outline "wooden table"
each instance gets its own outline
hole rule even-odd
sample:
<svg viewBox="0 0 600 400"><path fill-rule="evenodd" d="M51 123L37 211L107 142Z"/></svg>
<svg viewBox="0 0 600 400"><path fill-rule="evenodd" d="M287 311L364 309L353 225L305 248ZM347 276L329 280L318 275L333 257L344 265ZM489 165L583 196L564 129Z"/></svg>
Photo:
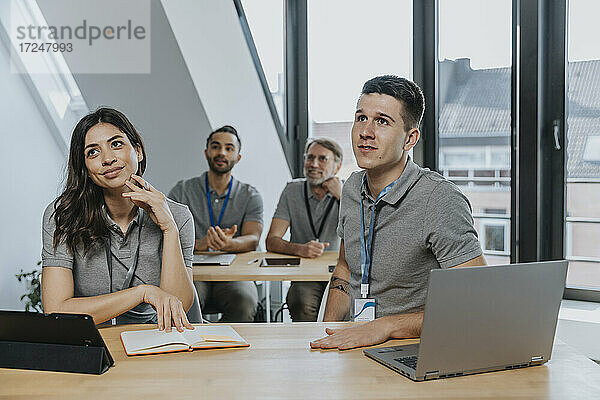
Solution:
<svg viewBox="0 0 600 400"><path fill-rule="evenodd" d="M302 258L300 266L296 267L260 267L260 262L264 257L291 257L291 256L268 252L255 252L239 253L233 262L230 266L193 266L193 275L194 281L313 281L329 281L331 274L328 269L328 265L335 265L337 261L338 251L325 251L322 256L316 258ZM248 264L248 262L259 259L260 261Z"/></svg>
<svg viewBox="0 0 600 400"><path fill-rule="evenodd" d="M266 306L267 322L270 322L270 281L329 281L331 276L328 267L337 263L338 251L326 251L319 258L302 258L300 266L278 267L260 267L260 263L264 257L291 257L276 253L255 251L238 254L230 266L193 266L193 281L265 281ZM248 263L258 259L258 262Z"/></svg>
<svg viewBox="0 0 600 400"><path fill-rule="evenodd" d="M361 349L346 351L314 351L309 349L308 342L323 335L325 326L334 327L344 323L299 323L295 324L233 324L234 328L251 344L251 348L211 350L131 357L125 355L119 337L120 332L125 329L141 329L142 326L115 327L103 328L101 332L115 360L115 366L101 376L34 371L0 369L0 399L141 399L234 399L245 398L268 399L400 399L431 398L450 399L600 399L600 367L563 343L556 343L551 361L543 366L416 383L365 357ZM413 341L389 341L384 345L393 345L415 342Z"/></svg>

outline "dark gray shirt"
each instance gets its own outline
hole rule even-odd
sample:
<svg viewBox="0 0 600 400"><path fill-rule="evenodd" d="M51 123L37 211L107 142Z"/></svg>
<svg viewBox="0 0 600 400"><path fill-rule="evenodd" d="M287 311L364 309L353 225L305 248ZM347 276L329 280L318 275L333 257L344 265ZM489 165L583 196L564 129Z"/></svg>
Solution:
<svg viewBox="0 0 600 400"><path fill-rule="evenodd" d="M247 221L254 221L263 224L263 203L261 195L253 186L241 182L233 178L231 193L220 224L220 228L230 228L237 223L237 231L234 237L240 236L243 223ZM210 226L210 221L205 186L206 171L201 176L179 181L169 192L168 197L176 201L187 205L192 213L195 226L196 238L200 239L205 236ZM215 190L211 188L211 202L213 210L213 217L216 225L227 194L227 189L220 197Z"/></svg>
<svg viewBox="0 0 600 400"><path fill-rule="evenodd" d="M136 251L139 245L139 258L131 286L146 284L160 286L163 235L161 230L144 210L138 207L138 216L131 221L125 235L114 221L106 214L111 229L112 283L112 293L121 289L128 270L133 264ZM72 270L74 283L74 297L85 297L101 295L110 292L111 283L106 255L105 242L97 243L85 254L82 248L77 248L74 255L70 253L65 243L61 243L54 249L53 244L55 221L53 215L54 201L45 210L42 223L42 267L64 267ZM194 240L194 228L192 216L187 206L166 200L178 228L182 252L186 267L192 267ZM155 318L156 313L150 304L142 303L116 319L120 323L145 323ZM141 232L138 228L141 221Z"/></svg>
<svg viewBox="0 0 600 400"><path fill-rule="evenodd" d="M436 173L419 167L409 158L405 169L395 186L378 201L372 248L372 260L369 297L376 300L376 317L423 310L425 302L429 273L432 269L453 267L479 256L482 252L473 223L471 206L468 200L455 185ZM341 200L338 234L344 241L345 255L351 274L351 309L355 298L360 298L361 268L361 247L360 243L361 223L361 196L364 200L365 214L365 232L368 233L374 199L369 193L367 185L360 187L365 171L353 172L344 185Z"/></svg>
<svg viewBox="0 0 600 400"><path fill-rule="evenodd" d="M316 239L312 231L309 221L305 203L304 190L306 179L296 179L286 185L281 195L275 212L273 218L277 218L285 220L290 223L290 242L295 243L307 243L308 241ZM314 226L315 230L318 231L324 218L325 220L321 234L318 239L322 242L329 242L330 246L326 250L338 250L340 241L339 237L337 236L336 229L338 223L339 203L329 192L319 202L316 198L309 187L307 193ZM333 202L329 213L325 215L327 209L330 202Z"/></svg>

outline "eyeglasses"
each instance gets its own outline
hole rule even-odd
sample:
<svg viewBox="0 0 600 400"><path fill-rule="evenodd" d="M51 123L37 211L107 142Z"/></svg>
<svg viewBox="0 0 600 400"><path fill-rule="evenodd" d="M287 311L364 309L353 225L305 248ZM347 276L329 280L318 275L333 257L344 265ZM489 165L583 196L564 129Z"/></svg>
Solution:
<svg viewBox="0 0 600 400"><path fill-rule="evenodd" d="M317 160L319 164L324 164L328 162L330 158L327 156L322 155L316 156L313 154L305 154L304 156L305 162L311 163L316 160Z"/></svg>

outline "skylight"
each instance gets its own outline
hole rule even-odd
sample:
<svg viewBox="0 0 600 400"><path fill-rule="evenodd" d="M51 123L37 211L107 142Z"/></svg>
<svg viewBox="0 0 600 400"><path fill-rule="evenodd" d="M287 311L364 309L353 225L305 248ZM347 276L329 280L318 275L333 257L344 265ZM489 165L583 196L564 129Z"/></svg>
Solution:
<svg viewBox="0 0 600 400"><path fill-rule="evenodd" d="M0 25L4 30L5 35L0 35L4 39L10 42L11 60L11 72L27 75L31 83L30 87L34 96L38 98L45 107L51 119L48 123L53 124L58 135L68 147L72 130L78 120L89 111L76 82L61 52L50 51L31 53L20 51L19 44L11 37L12 27L19 26L41 26L47 24L40 8L35 0L0 2ZM42 42L55 43L54 39L46 38Z"/></svg>

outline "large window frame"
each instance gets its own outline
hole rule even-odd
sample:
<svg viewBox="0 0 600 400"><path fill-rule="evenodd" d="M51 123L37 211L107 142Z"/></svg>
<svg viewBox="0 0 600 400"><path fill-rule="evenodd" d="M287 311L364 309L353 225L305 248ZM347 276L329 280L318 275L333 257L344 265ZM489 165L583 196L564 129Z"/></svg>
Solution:
<svg viewBox="0 0 600 400"><path fill-rule="evenodd" d="M566 259L566 208L565 204L567 68L567 20L568 0L512 0L511 134L511 182L510 245L511 263ZM283 0L286 8L286 67L287 127L280 137L293 177L301 177L303 151L308 135L307 0ZM413 79L423 90L427 104L421 128L421 141L414 149L413 158L421 165L437 171L439 166L438 47L438 0L413 0ZM566 287L564 298L600 302L600 290Z"/></svg>
<svg viewBox="0 0 600 400"><path fill-rule="evenodd" d="M241 0L233 0L234 4L247 45L254 65L276 130L290 171L296 177L295 172L298 168L297 149L302 124L297 115L302 115L298 111L300 94L302 85L300 79L288 79L288 76L295 76L301 72L301 46L296 43L302 36L302 26L298 26L296 21L302 21L302 13L296 10L292 1L284 0L284 25L285 39L284 60L285 70L284 76L286 89L284 103L285 126L282 124L274 101L271 94L266 77L248 22Z"/></svg>
<svg viewBox="0 0 600 400"><path fill-rule="evenodd" d="M26 26L44 26L48 25L41 10L36 2L14 2L14 4L2 4L6 9L0 9L0 46L4 45L10 56L16 73L20 74L41 114L51 131L63 155L68 156L72 128L82 116L88 113L89 109L71 72L61 52L40 52L38 56L43 58L43 62L39 65L32 63L32 59L25 57L19 52L17 43L11 40L9 29L11 24ZM55 42L55 40L45 36L45 42Z"/></svg>

